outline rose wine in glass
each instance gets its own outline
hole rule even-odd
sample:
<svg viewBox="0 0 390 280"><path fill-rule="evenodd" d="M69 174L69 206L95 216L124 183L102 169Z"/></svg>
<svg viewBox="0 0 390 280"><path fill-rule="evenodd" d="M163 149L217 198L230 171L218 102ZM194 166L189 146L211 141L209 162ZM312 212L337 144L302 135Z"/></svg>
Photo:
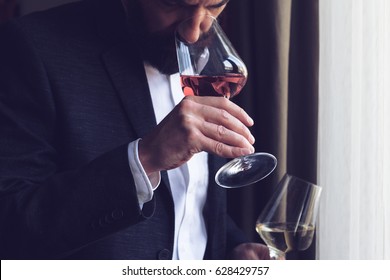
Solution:
<svg viewBox="0 0 390 280"><path fill-rule="evenodd" d="M183 91L185 95L208 96L222 96L230 99L241 91L245 84L247 78L242 74L227 74L223 76L186 75L181 75L181 82Z"/></svg>
<svg viewBox="0 0 390 280"><path fill-rule="evenodd" d="M190 18L180 23L175 32L175 39L177 56L182 88L184 95L209 96L221 96L229 99L239 94L246 83L248 74L246 66L235 50L215 18L207 15L201 15L196 17ZM277 162L276 158L272 155L267 153L255 153L250 155L244 156L234 159L222 167L217 173L215 179L220 186L228 188L236 188L254 183L266 177L275 169ZM193 28L194 24L198 25L200 30L199 37L189 40L186 32Z"/></svg>

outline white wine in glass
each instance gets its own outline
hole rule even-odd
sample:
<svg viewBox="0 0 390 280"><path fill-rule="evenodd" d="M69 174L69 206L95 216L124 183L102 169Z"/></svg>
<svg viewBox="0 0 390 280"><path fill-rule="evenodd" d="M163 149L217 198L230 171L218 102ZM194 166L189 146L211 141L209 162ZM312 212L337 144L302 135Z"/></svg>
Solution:
<svg viewBox="0 0 390 280"><path fill-rule="evenodd" d="M176 49L182 88L184 95L209 96L221 96L229 99L239 94L246 83L248 75L247 69L244 63L235 50L215 18L207 15L201 15L199 16L190 18L180 23L176 30L175 35ZM217 173L215 179L220 186L227 188L234 188L248 185L256 182L268 176L275 168L277 164L277 160L274 156L268 153L255 153L250 155L239 157L224 165ZM187 34L193 30L194 25L199 26L199 34Z"/></svg>
<svg viewBox="0 0 390 280"><path fill-rule="evenodd" d="M321 187L293 176L286 174L278 185L275 192L256 221L256 230L268 247L270 251L270 259L285 259L285 254L292 251L305 250L311 245L315 230L315 224L318 210Z"/></svg>

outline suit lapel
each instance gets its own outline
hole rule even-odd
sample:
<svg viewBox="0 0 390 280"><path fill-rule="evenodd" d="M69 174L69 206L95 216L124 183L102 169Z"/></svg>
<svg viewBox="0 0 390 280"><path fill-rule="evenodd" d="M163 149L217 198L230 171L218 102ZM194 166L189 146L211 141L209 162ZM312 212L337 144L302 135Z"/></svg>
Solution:
<svg viewBox="0 0 390 280"><path fill-rule="evenodd" d="M122 102L125 111L138 137L142 137L156 126L156 121L151 98L143 65L143 63L137 59L132 59L129 55L131 48L128 44L122 44L114 47L103 54L103 60L107 70ZM169 187L169 180L166 172L162 172L162 181Z"/></svg>
<svg viewBox="0 0 390 280"><path fill-rule="evenodd" d="M143 64L143 63L138 53L134 38L134 34L129 27L125 12L120 0L94 0L90 2L93 8L95 16L95 23L97 32L106 45L106 50L102 55L103 63L123 105L123 107L138 137L143 137L150 129L156 125L155 117Z"/></svg>
<svg viewBox="0 0 390 280"><path fill-rule="evenodd" d="M149 131L156 126L156 122L153 108L143 64L140 60L136 59L130 57L131 49L128 43L124 43L116 46L103 54L103 60L109 75L124 107L126 113L138 137L142 137Z"/></svg>
<svg viewBox="0 0 390 280"><path fill-rule="evenodd" d="M119 0L96 0L101 2L96 7L96 21L97 31L102 37L111 47L101 55L103 62L121 101L124 109L133 128L137 136L141 138L156 126L156 121L152 102L143 63L138 53L134 38L135 33L127 24L126 16ZM162 172L162 181L169 187L169 182L167 172Z"/></svg>

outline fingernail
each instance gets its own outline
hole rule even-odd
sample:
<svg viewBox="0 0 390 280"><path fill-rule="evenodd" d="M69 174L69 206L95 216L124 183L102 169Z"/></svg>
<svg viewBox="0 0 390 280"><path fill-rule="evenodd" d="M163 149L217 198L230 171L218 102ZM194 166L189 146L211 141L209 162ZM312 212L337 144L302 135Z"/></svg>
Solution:
<svg viewBox="0 0 390 280"><path fill-rule="evenodd" d="M254 124L254 120L250 117L248 116L247 120L250 126L252 126Z"/></svg>
<svg viewBox="0 0 390 280"><path fill-rule="evenodd" d="M253 144L255 143L255 139L253 135L251 133L250 136L250 143Z"/></svg>
<svg viewBox="0 0 390 280"><path fill-rule="evenodd" d="M242 155L248 155L254 153L254 151L255 151L253 147L252 146L249 148L244 148L240 151L242 151Z"/></svg>

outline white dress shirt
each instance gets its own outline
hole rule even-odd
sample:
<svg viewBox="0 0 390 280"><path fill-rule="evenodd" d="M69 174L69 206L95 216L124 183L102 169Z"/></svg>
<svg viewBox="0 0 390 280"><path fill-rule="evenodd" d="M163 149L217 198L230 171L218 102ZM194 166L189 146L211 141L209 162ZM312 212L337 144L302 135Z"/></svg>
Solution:
<svg viewBox="0 0 390 280"><path fill-rule="evenodd" d="M167 171L173 197L175 212L175 227L173 255L173 259L203 259L207 241L207 235L203 213L203 208L206 200L208 180L208 174L207 153L203 152L194 155L186 164L177 168ZM170 76L164 75L154 68L145 64L145 68L157 123L160 123L165 116L181 101L184 96L180 84L180 78L178 73ZM130 168L133 174L136 185L139 202L141 207L146 202L151 200L153 196L153 192L158 186L161 178L157 178L158 184L153 187L144 171L138 157L138 140L129 144L128 152Z"/></svg>

